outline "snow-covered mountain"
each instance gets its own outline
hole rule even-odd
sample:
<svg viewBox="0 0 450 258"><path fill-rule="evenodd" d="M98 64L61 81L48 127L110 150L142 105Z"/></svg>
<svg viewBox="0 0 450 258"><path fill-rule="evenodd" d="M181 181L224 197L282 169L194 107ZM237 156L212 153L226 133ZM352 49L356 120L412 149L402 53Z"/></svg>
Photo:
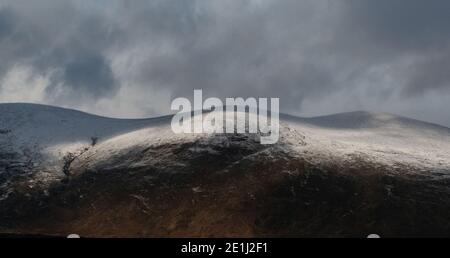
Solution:
<svg viewBox="0 0 450 258"><path fill-rule="evenodd" d="M174 134L170 128L171 116L149 119L115 119L96 116L72 110L32 104L0 104L0 230L5 233L48 234L76 233L94 236L361 236L376 233L393 236L450 235L450 129L440 126L388 114L357 112L312 118L302 118L286 115L280 117L280 141L273 145L260 145L256 134Z"/></svg>

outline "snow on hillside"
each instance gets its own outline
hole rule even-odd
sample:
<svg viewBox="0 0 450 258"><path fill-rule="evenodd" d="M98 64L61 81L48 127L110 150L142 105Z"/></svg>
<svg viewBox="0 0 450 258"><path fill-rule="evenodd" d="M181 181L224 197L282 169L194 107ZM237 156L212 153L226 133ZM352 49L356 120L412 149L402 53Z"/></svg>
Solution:
<svg viewBox="0 0 450 258"><path fill-rule="evenodd" d="M165 118L143 119L114 119L96 116L73 110L41 105L12 103L14 104L0 104L0 185L6 181L4 177L10 177L18 174L40 172L42 177L55 178L63 177L63 167L68 154L77 155L111 137L142 128L157 124Z"/></svg>
<svg viewBox="0 0 450 258"><path fill-rule="evenodd" d="M40 173L40 177L59 178L67 172L67 158L71 159L69 166L87 169L106 167L136 167L158 163L153 154L140 155L141 151L151 146L158 146L170 144L178 145L188 142L202 140L203 144L200 151L214 151L207 146L227 145L226 137L202 134L198 135L187 134L175 135L170 128L170 117L150 119L115 119L96 116L77 111L47 106L28 104L0 104L0 174L26 169ZM296 155L309 159L312 163L331 162L343 162L357 158L390 166L407 165L429 171L448 171L450 167L450 129L435 125L387 114L375 114L364 112L354 112L314 118L301 118L285 115L281 115L281 127L279 147Z"/></svg>
<svg viewBox="0 0 450 258"><path fill-rule="evenodd" d="M420 168L432 168L436 170L448 170L450 166L450 129L445 127L384 113L353 112L313 118L298 118L287 116L285 120L291 127L302 132L308 140L309 146L313 154L323 153L342 159L349 159L356 156L362 157L375 162L381 162L388 165L405 164Z"/></svg>
<svg viewBox="0 0 450 258"><path fill-rule="evenodd" d="M346 113L314 118L301 118L280 114L280 141L272 146L259 144L259 134L175 134L171 129L171 116L152 119L128 120L99 117L76 111L47 106L26 104L0 104L0 229L3 233L66 235L75 232L87 236L201 236L364 236L374 231L386 236L447 236L450 228L449 218L450 190L450 129L440 126L388 114L360 112Z"/></svg>
<svg viewBox="0 0 450 258"><path fill-rule="evenodd" d="M17 140L16 144L20 146L29 145L32 143L36 143L44 147L60 143L89 142L91 137L104 138L151 125L158 119L114 119L92 115L78 111L48 106L31 104L0 104L0 130L5 131L4 135L8 135L7 131Z"/></svg>

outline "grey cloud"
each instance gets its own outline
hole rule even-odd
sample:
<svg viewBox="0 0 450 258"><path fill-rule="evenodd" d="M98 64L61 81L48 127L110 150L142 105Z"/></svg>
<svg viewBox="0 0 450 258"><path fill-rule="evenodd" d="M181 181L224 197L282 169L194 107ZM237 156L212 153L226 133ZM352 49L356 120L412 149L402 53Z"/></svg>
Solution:
<svg viewBox="0 0 450 258"><path fill-rule="evenodd" d="M435 55L426 56L421 60L417 62L408 69L408 78L406 86L403 90L403 93L408 96L414 96L423 94L427 91L433 91L443 93L450 93L450 50L442 53L438 53Z"/></svg>
<svg viewBox="0 0 450 258"><path fill-rule="evenodd" d="M254 96L281 97L281 110L297 114L317 110L326 113L363 109L402 113L415 117L424 117L416 110L425 110L427 114L435 114L428 120L448 122L448 118L431 111L439 108L427 106L431 100L448 109L445 99L449 97L450 29L449 2L442 0L342 0L338 1L318 0L217 1L213 0L158 0L66 1L46 0L35 2L10 0L0 11L0 77L17 64L31 66L36 74L49 75L49 84L46 88L46 102L63 105L68 102L73 108L82 107L94 113L97 103L106 99L120 100L123 106L132 105L149 111L143 114L154 115L169 112L170 100L150 99L159 107L151 107L142 100L166 92L172 97L192 96L192 88L204 88L204 95L217 97L240 96L245 97ZM146 97L128 97L129 92ZM105 115L114 115L115 110L111 109ZM413 107L414 103L420 103L421 108ZM333 105L323 104L329 100Z"/></svg>
<svg viewBox="0 0 450 258"><path fill-rule="evenodd" d="M428 1L414 0L380 0L376 1L364 0L359 1L351 0L347 0L348 13L354 29L361 31L365 31L367 36L373 41L378 44L385 44L381 47L396 47L396 50L423 50L428 47L441 47L446 45L449 41L450 29L450 17L447 12L450 8L450 2L443 0L432 0Z"/></svg>
<svg viewBox="0 0 450 258"><path fill-rule="evenodd" d="M191 96L193 88L203 88L206 94L225 96L279 96L283 98L285 105L298 107L304 97L321 94L319 92L333 90L332 71L320 64L316 59L323 59L323 54L314 50L307 33L314 33L318 26L304 26L309 20L322 22L319 12L311 14L308 8L316 5L311 1L284 1L280 4L270 3L262 8L237 2L218 5L219 1L213 1L217 6L205 4L207 1L197 1L200 7L187 9L183 19L176 20L179 24L173 28L186 28L181 32L169 33L165 40L176 47L163 54L158 53L147 60L138 76L140 80L171 88L174 95ZM171 15L158 18L158 23L164 24L167 19L173 25L173 18Z"/></svg>
<svg viewBox="0 0 450 258"><path fill-rule="evenodd" d="M9 31L9 37L1 42L2 48L0 55L3 64L0 68L0 74L4 74L9 70L18 65L31 66L34 72L40 74L51 74L51 84L47 88L48 100L58 104L81 97L78 101L95 101L99 98L113 95L119 84L116 80L104 51L115 42L114 37L117 31L109 28L109 22L97 14L77 13L77 7L69 2L52 1L30 2L17 1L10 4L0 10L0 17L5 17L0 20L0 29L5 26L9 28L14 27L14 31ZM54 91L56 85L68 89L66 90ZM2 15L5 11L7 15ZM2 23L7 17L7 21Z"/></svg>
<svg viewBox="0 0 450 258"><path fill-rule="evenodd" d="M72 61L67 62L64 66L63 70L58 72L52 76L52 82L46 90L49 96L56 98L61 97L61 94L53 97L53 92L55 92L55 88L62 86L68 88L66 94L63 95L65 101L69 100L75 97L84 98L93 98L95 99L107 96L112 96L118 86L108 62L101 56L95 54L97 53L92 53L91 55L83 56ZM78 102L80 100L76 98Z"/></svg>
<svg viewBox="0 0 450 258"><path fill-rule="evenodd" d="M4 9L0 9L0 41L1 41L12 33L14 24L14 19L13 15L11 12L8 8L2 8Z"/></svg>
<svg viewBox="0 0 450 258"><path fill-rule="evenodd" d="M410 59L403 67L399 67L396 72L399 82L405 79L406 83L402 85L395 85L396 88L402 87L401 92L407 97L423 94L433 91L440 91L446 94L450 92L450 74L448 69L450 62L450 50L448 46L450 42L450 17L448 13L450 2L443 0L432 0L428 1L414 0L390 0L372 1L368 0L356 1L346 1L345 18L340 22L345 27L351 28L353 35L350 39L357 38L358 45L354 44L347 40L346 42L350 47L348 54L365 52L360 56L376 64L390 64L399 59ZM344 36L351 33L343 33Z"/></svg>

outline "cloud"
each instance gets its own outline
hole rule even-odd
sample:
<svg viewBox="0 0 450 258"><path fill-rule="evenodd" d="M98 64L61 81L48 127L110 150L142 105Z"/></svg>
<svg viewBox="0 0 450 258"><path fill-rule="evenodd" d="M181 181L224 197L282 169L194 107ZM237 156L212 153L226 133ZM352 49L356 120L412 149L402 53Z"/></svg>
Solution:
<svg viewBox="0 0 450 258"><path fill-rule="evenodd" d="M51 82L46 89L47 97L52 98L59 98L63 97L64 102L76 97L79 102L79 98L86 99L92 99L96 100L103 97L112 96L115 94L118 84L115 80L114 75L109 64L102 56L92 53L82 57L78 57L73 60L70 60L64 63L63 68L56 68L51 77Z"/></svg>
<svg viewBox="0 0 450 258"><path fill-rule="evenodd" d="M0 55L2 62L0 73L4 75L14 69L17 65L29 67L29 72L37 76L51 77L41 101L61 104L75 100L96 102L99 98L113 96L119 85L114 76L108 58L102 51L114 42L114 31L108 30L109 22L96 14L80 13L79 9L69 2L47 1L26 3L22 1L16 1L8 4L0 10L0 24L1 46Z"/></svg>
<svg viewBox="0 0 450 258"><path fill-rule="evenodd" d="M205 96L280 97L281 111L304 115L313 115L360 109L397 113L424 119L448 125L450 121L440 110L449 109L450 83L450 18L447 14L450 4L443 0L422 1L418 0L342 0L338 1L318 0L270 0L232 1L204 0L152 0L70 1L44 0L37 2L10 0L0 6L0 78L23 76L20 81L31 81L26 78L39 78L43 88L34 99L39 102L67 106L105 115L130 117L159 115L169 112L171 99L180 96L192 97L194 88L203 88ZM0 96L3 101L21 99L18 94ZM17 67L26 67L27 73L17 73ZM14 84L2 82L0 88L9 88Z"/></svg>
<svg viewBox="0 0 450 258"><path fill-rule="evenodd" d="M450 32L450 18L447 11L450 7L450 2L443 0L432 0L428 1L414 0L397 0L393 1L387 0L374 1L366 0L359 1L347 0L346 4L347 10L347 19L353 24L353 28L364 33L366 37L377 44L381 44L385 47L406 51L426 50L430 48L446 46L449 40L448 36Z"/></svg>
<svg viewBox="0 0 450 258"><path fill-rule="evenodd" d="M10 11L9 9L5 8L1 9L0 10L0 41L7 37L12 32L14 24L13 23L13 16Z"/></svg>
<svg viewBox="0 0 450 258"><path fill-rule="evenodd" d="M421 1L417 0L401 0L391 1L387 0L375 1L364 0L360 1L349 0L346 5L345 18L342 22L346 27L351 27L355 34L361 39L360 44L367 51L362 56L380 63L390 64L399 59L408 60L404 67L400 67L396 72L399 79L406 78L404 85L398 85L394 87L403 87L402 92L407 96L425 94L431 91L440 91L446 94L450 93L450 75L448 68L450 61L450 18L446 10L450 9L450 2L442 0Z"/></svg>

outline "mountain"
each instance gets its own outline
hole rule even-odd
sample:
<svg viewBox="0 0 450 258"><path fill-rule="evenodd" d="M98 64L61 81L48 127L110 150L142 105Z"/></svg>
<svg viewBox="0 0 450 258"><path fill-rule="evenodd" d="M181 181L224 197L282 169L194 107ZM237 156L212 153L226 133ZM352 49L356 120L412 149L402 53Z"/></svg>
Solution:
<svg viewBox="0 0 450 258"><path fill-rule="evenodd" d="M231 237L283 237L287 236L306 237L364 237L373 233L383 236L450 236L450 128L384 113L353 112L313 118L301 118L288 115L280 115L280 141L273 145L260 145L257 134L174 134L170 128L171 116L148 119L115 119L96 116L77 111L35 104L0 104L0 217L0 233L11 234L64 236L74 232L82 236L145 237L164 236Z"/></svg>

